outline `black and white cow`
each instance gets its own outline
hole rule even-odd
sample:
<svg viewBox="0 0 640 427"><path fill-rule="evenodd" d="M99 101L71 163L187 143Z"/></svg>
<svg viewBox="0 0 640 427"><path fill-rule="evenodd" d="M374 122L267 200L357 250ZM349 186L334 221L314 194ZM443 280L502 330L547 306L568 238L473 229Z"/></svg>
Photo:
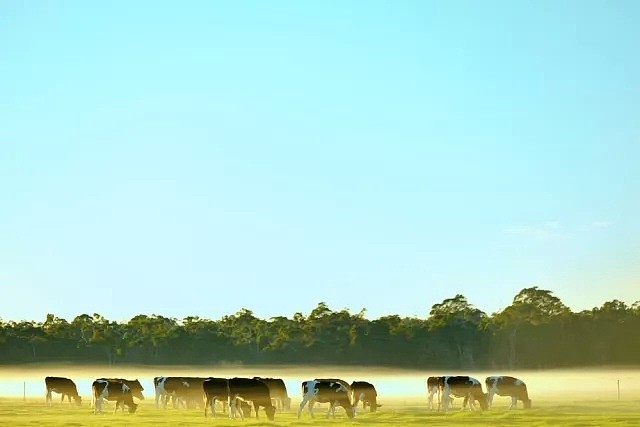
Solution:
<svg viewBox="0 0 640 427"><path fill-rule="evenodd" d="M488 409L487 399L487 395L483 392L481 383L474 378L466 376L446 376L443 378L442 397L442 405L444 410L447 411L450 403L451 396L461 397L464 398L462 409L466 408L468 402L470 405L470 409L474 406L474 402L478 401L482 410Z"/></svg>
<svg viewBox="0 0 640 427"><path fill-rule="evenodd" d="M219 378L211 377L204 380L202 386L206 401L204 409L206 418L207 414L207 410L210 409L213 416L216 417L215 406L216 402L220 402L222 405L223 413L226 412L226 408L228 404L229 393L228 382L227 378ZM244 417L250 417L251 409L251 404L242 400L240 403L242 412Z"/></svg>
<svg viewBox="0 0 640 427"><path fill-rule="evenodd" d="M228 380L225 378L216 378L212 377L204 380L202 387L206 400L204 412L205 417L207 417L207 408L210 408L211 412L214 417L216 416L215 407L216 401L221 401L223 402L228 401Z"/></svg>
<svg viewBox="0 0 640 427"><path fill-rule="evenodd" d="M259 410L261 406L264 407L267 418L273 422L276 409L272 403L268 386L262 381L251 378L232 378L228 380L230 418L235 418L236 412L240 412L241 418L244 418L244 410L236 411L239 402L251 402L253 406L257 418L259 418Z"/></svg>
<svg viewBox="0 0 640 427"><path fill-rule="evenodd" d="M355 381L350 385L353 404L354 417L359 402L362 401L364 410L368 405L371 412L376 412L381 405L377 403L377 392L373 384L363 381Z"/></svg>
<svg viewBox="0 0 640 427"><path fill-rule="evenodd" d="M120 381L127 385L130 388L132 396L141 400L144 400L144 397L143 393L144 389L139 380L138 379L132 380L121 378L99 378L99 380Z"/></svg>
<svg viewBox="0 0 640 427"><path fill-rule="evenodd" d="M427 378L426 385L428 396L428 406L430 410L434 409L433 401L435 396L437 396L437 400L438 410L440 410L441 400L441 393L444 386L444 376L431 376Z"/></svg>
<svg viewBox="0 0 640 427"><path fill-rule="evenodd" d="M208 378L200 377L183 377L183 382L187 383L188 387L187 386L186 392L183 398L187 408L202 408L204 405L204 400L203 383Z"/></svg>
<svg viewBox="0 0 640 427"><path fill-rule="evenodd" d="M291 404L291 398L289 398L285 383L282 379L278 378L273 378L255 377L253 378L261 381L266 384L269 389L271 397L274 402L277 409L280 410L290 410Z"/></svg>
<svg viewBox="0 0 640 427"><path fill-rule="evenodd" d="M48 377L45 378L46 394L45 403L48 407L52 405L52 392L61 393L61 403L64 401L65 395L71 405L71 398L73 398L77 406L81 406L81 398L78 393L75 383L70 379L62 377Z"/></svg>
<svg viewBox="0 0 640 427"><path fill-rule="evenodd" d="M489 407L491 407L494 395L511 397L511 404L509 409L516 408L518 399L523 402L523 407L527 409L531 407L531 400L529 399L526 385L522 380L509 376L491 376L486 378L485 382L487 389L487 402Z"/></svg>
<svg viewBox="0 0 640 427"><path fill-rule="evenodd" d="M129 413L135 413L138 405L134 403L131 389L126 384L121 381L113 380L97 379L92 384L92 394L96 401L94 409L94 413L98 413L102 412L102 405L104 400L116 401L114 413L116 412L121 405L123 413L125 404L129 409Z"/></svg>
<svg viewBox="0 0 640 427"><path fill-rule="evenodd" d="M185 407L189 393L190 384L187 378L183 377L155 377L153 381L154 383L156 408L159 408L159 401L161 401L164 409L166 409L169 398L171 398L173 403L173 407L177 409L182 403ZM203 387L199 386L197 390L201 391Z"/></svg>
<svg viewBox="0 0 640 427"><path fill-rule="evenodd" d="M354 417L354 410L350 401L349 392L350 387L344 385L344 381L339 382L331 380L311 380L302 382L302 390L303 398L298 411L297 417L299 420L304 407L308 402L310 416L314 418L313 407L316 402L321 403L329 403L330 405L327 417L333 414L335 418L335 405L343 406L349 419Z"/></svg>

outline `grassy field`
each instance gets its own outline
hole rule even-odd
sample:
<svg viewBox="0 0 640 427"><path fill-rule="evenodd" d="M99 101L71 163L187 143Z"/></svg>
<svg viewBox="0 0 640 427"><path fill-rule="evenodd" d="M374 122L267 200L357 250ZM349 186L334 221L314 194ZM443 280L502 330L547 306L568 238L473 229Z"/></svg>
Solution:
<svg viewBox="0 0 640 427"><path fill-rule="evenodd" d="M640 402L594 401L539 402L537 407L530 410L507 410L508 400L498 401L492 410L484 412L463 412L458 409L445 413L429 412L422 401L397 399L390 401L375 414L360 412L355 420L349 422L342 411L338 412L335 419L326 419L324 408L316 408L316 419L310 419L306 408L299 422L294 411L277 413L274 422L268 422L262 413L260 419L230 420L223 415L205 419L201 410L157 410L151 401L143 401L136 414L112 414L113 404L102 414L94 415L86 404L79 408L56 404L52 407L45 407L43 399L28 398L25 403L21 398L0 398L0 426L106 426L112 427L125 426L236 426L240 425L253 426L263 425L276 426L309 426L362 425L384 426L388 425L405 426L506 426L640 426Z"/></svg>

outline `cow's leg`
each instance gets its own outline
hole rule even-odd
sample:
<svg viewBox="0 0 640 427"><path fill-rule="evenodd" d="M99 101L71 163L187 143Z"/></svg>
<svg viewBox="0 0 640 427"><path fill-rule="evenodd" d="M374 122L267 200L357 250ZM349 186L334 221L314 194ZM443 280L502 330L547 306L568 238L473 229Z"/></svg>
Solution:
<svg viewBox="0 0 640 427"><path fill-rule="evenodd" d="M242 420L244 420L244 415L241 407L238 406L238 401L237 396L229 399L230 417L230 418L234 419L236 417L236 413L239 413Z"/></svg>
<svg viewBox="0 0 640 427"><path fill-rule="evenodd" d="M443 411L446 412L448 411L450 398L448 394L447 393L443 393L442 395L442 399L441 399Z"/></svg>
<svg viewBox="0 0 640 427"><path fill-rule="evenodd" d="M492 388L488 390L487 397L487 407L490 409L492 407L492 403L495 392L494 388L492 386Z"/></svg>
<svg viewBox="0 0 640 427"><path fill-rule="evenodd" d="M329 418L333 413L333 418L335 418L335 406L336 402L335 401L331 401L329 405L329 408L327 414L327 418Z"/></svg>
<svg viewBox="0 0 640 427"><path fill-rule="evenodd" d="M307 403L308 401L307 396L305 395L299 406L298 412L297 414L297 418L300 419L302 410Z"/></svg>
<svg viewBox="0 0 640 427"><path fill-rule="evenodd" d="M311 418L314 418L314 414L313 409L314 409L315 401L310 401L308 405L308 407Z"/></svg>
<svg viewBox="0 0 640 427"><path fill-rule="evenodd" d="M357 407L361 397L362 397L362 394L356 396L354 392L354 400L352 408L354 417L356 416ZM363 402L363 408L364 406L364 400Z"/></svg>
<svg viewBox="0 0 640 427"><path fill-rule="evenodd" d="M517 407L517 397L515 396L511 396L511 404L509 408L510 409L516 409Z"/></svg>
<svg viewBox="0 0 640 427"><path fill-rule="evenodd" d="M215 411L214 407L215 403L215 398L216 397L212 398L208 395L207 394L204 409L204 414L206 418L207 416L207 408L210 408L213 417L215 417Z"/></svg>

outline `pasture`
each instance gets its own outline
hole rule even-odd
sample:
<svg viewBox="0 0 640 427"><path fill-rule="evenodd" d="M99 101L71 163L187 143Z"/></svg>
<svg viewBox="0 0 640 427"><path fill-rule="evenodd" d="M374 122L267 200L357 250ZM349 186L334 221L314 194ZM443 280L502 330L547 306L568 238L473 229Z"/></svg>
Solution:
<svg viewBox="0 0 640 427"><path fill-rule="evenodd" d="M363 368L344 370L327 367L310 368L256 367L234 367L210 369L165 367L161 368L85 368L78 370L63 366L20 369L0 368L0 426L173 426L177 425L200 426L236 426L240 425L305 426L365 425L380 426L455 426L459 425L476 426L573 426L640 425L640 370L623 370L604 369L584 371L570 370L508 372L526 380L534 406L531 410L508 410L509 398L495 397L493 409L483 412L460 412L461 399L456 399L454 409L446 413L428 411L426 401L425 378L437 372L403 371ZM278 376L284 378L293 401L291 411L277 412L274 422L268 422L262 412L260 421L254 418L230 420L223 414L205 419L202 410L172 409L156 409L151 379L157 375L177 375ZM317 405L314 419L310 419L306 407L299 422L295 413L301 398L299 384L302 380L329 375L342 377L349 381L356 379L369 380L376 385L382 406L376 414L360 410L354 421L348 421L343 411L339 409L334 420L325 418L326 405ZM90 391L86 384L89 379L105 375L140 378L145 388L146 397L135 414L121 413L113 414L114 403L106 408L103 414L94 415L89 405ZM59 395L54 395L54 404L51 408L44 405L44 379L45 374L64 375L77 380L83 400L81 408L59 403ZM487 375L506 372L464 372L482 380ZM617 383L620 379L621 397L617 399ZM26 400L22 396L22 384L26 384Z"/></svg>
<svg viewBox="0 0 640 427"><path fill-rule="evenodd" d="M483 413L453 410L446 414L428 411L422 402L392 399L377 413L361 413L352 421L348 421L342 411L338 410L335 419L326 419L323 408L316 409L316 418L311 420L305 410L299 423L294 411L276 414L275 422L269 422L263 416L259 422L255 418L230 420L223 415L205 419L201 410L158 410L151 401L143 401L136 414L121 413L113 414L110 408L100 415L94 415L86 404L79 408L58 405L48 408L43 405L42 399L29 398L25 403L21 398L2 398L0 402L0 425L7 426L146 426L173 426L177 425L200 426L218 426L222 427L243 425L302 426L366 425L379 426L391 425L398 426L485 426L489 425L502 426L640 426L640 403L592 401L572 402L568 400L561 402L542 401L540 406L527 411L506 409L506 404Z"/></svg>

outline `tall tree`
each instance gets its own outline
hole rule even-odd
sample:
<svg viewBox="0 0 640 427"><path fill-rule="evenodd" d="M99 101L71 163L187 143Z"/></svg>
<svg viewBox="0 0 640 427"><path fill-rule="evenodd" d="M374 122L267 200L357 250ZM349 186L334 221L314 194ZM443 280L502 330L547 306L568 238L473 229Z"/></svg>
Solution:
<svg viewBox="0 0 640 427"><path fill-rule="evenodd" d="M537 325L550 322L558 317L567 315L571 312L562 302L558 297L554 296L552 291L548 290L540 289L536 286L522 289L514 298L512 304L494 316L493 320L499 335L507 335L508 349L508 365L512 369L517 365L517 341L518 331L525 325Z"/></svg>
<svg viewBox="0 0 640 427"><path fill-rule="evenodd" d="M429 330L437 334L442 342L454 349L456 357L462 366L475 369L475 351L481 348L481 327L486 317L485 313L474 307L462 294L457 294L452 298L448 298L439 303L432 306L428 319Z"/></svg>

